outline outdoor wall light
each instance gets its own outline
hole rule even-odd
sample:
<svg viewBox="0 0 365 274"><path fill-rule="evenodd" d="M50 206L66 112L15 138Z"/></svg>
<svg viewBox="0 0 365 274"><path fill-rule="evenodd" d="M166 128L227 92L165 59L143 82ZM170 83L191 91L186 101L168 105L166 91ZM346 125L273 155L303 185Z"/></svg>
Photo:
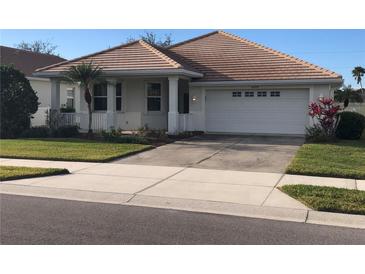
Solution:
<svg viewBox="0 0 365 274"><path fill-rule="evenodd" d="M196 96L192 96L192 101L195 102L197 101L197 97Z"/></svg>

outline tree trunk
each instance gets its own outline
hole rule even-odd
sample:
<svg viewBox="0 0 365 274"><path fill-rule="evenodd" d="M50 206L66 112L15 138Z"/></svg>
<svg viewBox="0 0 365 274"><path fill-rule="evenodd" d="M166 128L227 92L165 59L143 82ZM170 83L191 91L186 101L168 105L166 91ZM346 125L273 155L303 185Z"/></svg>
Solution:
<svg viewBox="0 0 365 274"><path fill-rule="evenodd" d="M88 104L88 116L89 114L88 121L88 135L91 135L92 133L92 113L91 104Z"/></svg>
<svg viewBox="0 0 365 274"><path fill-rule="evenodd" d="M91 136L92 132L92 111L91 104L92 100L90 91L88 86L86 86L85 89L84 97L86 102L87 102L88 106L88 113L89 117L88 126L88 133L89 137Z"/></svg>

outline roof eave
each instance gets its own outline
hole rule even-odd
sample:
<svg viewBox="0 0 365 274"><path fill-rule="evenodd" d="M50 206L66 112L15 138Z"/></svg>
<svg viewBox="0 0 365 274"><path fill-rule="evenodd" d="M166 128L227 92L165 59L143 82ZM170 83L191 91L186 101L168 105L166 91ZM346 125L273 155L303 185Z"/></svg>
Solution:
<svg viewBox="0 0 365 274"><path fill-rule="evenodd" d="M114 71L108 70L104 71L103 74L105 77L128 76L183 76L195 78L199 78L203 77L203 74L185 69L140 69L136 70L112 70ZM33 76L37 77L50 78L63 78L63 72L51 72L41 71L33 73Z"/></svg>
<svg viewBox="0 0 365 274"><path fill-rule="evenodd" d="M235 81L195 81L190 83L191 86L199 86L197 87L204 86L237 86L237 85L241 86L268 85L284 85L289 84L296 85L300 85L323 84L340 84L344 83L342 78L329 78L327 79L304 79L282 80L255 80L239 81L241 80Z"/></svg>

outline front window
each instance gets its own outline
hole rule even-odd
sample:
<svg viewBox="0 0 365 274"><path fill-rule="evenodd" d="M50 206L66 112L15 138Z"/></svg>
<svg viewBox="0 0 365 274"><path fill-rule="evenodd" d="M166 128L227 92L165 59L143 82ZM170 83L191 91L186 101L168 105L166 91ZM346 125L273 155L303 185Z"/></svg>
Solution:
<svg viewBox="0 0 365 274"><path fill-rule="evenodd" d="M147 111L161 111L161 84L159 83L148 83L147 86Z"/></svg>
<svg viewBox="0 0 365 274"><path fill-rule="evenodd" d="M93 94L94 110L97 111L106 111L107 109L107 85L105 84L95 84L94 87Z"/></svg>
<svg viewBox="0 0 365 274"><path fill-rule="evenodd" d="M116 88L116 111L122 111L122 85L121 83L117 83Z"/></svg>
<svg viewBox="0 0 365 274"><path fill-rule="evenodd" d="M71 89L67 89L67 94L66 107L70 109L73 109L74 107L74 99L75 93L74 95L74 90L72 87Z"/></svg>

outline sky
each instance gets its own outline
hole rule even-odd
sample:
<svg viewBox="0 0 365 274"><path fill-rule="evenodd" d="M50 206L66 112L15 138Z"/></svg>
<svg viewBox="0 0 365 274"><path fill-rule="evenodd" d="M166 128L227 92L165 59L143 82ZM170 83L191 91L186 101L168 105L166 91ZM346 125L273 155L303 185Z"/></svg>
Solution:
<svg viewBox="0 0 365 274"><path fill-rule="evenodd" d="M355 66L361 66L365 67L365 30L288 30L236 29L224 29L224 31L231 33L275 49L336 72L343 76L346 84L355 87L359 87L353 78L351 72ZM174 43L175 43L214 31L210 29L149 30L137 29L139 30L120 30L116 29L108 30L99 29L95 30L76 30L68 29L66 30L0 30L0 44L3 45L13 47L22 41L30 42L37 40L48 41L57 46L56 52L63 58L70 59L112 47L124 43L127 39L132 37L136 38L148 31L153 31L158 37L163 38L165 34L171 34Z"/></svg>

